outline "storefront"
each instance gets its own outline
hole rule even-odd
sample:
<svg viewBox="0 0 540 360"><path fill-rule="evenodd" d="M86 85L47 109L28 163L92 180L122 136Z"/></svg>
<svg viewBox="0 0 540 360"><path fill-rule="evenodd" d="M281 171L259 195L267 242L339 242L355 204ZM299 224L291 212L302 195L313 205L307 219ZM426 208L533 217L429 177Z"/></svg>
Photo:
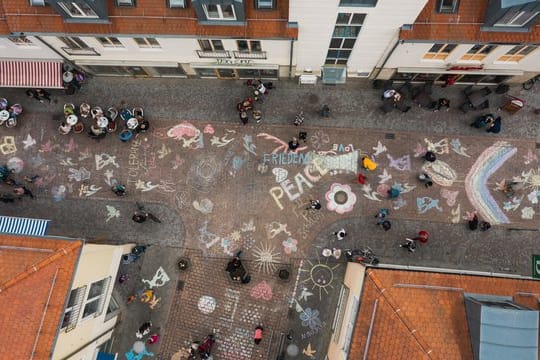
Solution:
<svg viewBox="0 0 540 360"><path fill-rule="evenodd" d="M398 68L391 78L391 80L398 81L427 82L444 83L451 77L456 84L465 84L488 85L498 84L507 82L514 77L523 75L523 71L505 70L489 70L478 67L454 66L447 69L433 68Z"/></svg>
<svg viewBox="0 0 540 360"><path fill-rule="evenodd" d="M221 60L214 63L195 63L189 64L198 77L203 78L234 79L254 79L277 80L279 77L279 65L260 64L254 63L250 60Z"/></svg>
<svg viewBox="0 0 540 360"><path fill-rule="evenodd" d="M76 65L81 67L84 70L94 75L105 76L129 76L152 77L187 77L186 71L181 64L173 62L155 63L133 62L120 61L122 62L101 63L82 61L75 61Z"/></svg>

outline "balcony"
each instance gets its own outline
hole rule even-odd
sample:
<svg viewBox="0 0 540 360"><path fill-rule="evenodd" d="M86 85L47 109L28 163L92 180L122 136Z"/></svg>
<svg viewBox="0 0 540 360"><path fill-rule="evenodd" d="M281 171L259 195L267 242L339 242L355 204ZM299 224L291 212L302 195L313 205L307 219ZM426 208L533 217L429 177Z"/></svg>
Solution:
<svg viewBox="0 0 540 360"><path fill-rule="evenodd" d="M199 58L231 58L230 52L225 50L217 50L213 51L201 50L197 50L197 55L198 53Z"/></svg>
<svg viewBox="0 0 540 360"><path fill-rule="evenodd" d="M267 59L267 52L265 51L250 51L252 52L246 51L233 51L233 54L236 59Z"/></svg>

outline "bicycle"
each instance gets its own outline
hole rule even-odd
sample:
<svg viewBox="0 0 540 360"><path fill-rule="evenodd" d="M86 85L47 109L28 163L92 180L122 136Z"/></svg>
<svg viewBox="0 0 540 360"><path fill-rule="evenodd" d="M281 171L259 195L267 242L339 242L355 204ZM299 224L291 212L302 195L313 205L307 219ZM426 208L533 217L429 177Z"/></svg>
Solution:
<svg viewBox="0 0 540 360"><path fill-rule="evenodd" d="M535 83L540 80L540 75L535 76L535 77L528 80L522 84L523 89L525 90L529 90L533 89L534 86L535 88Z"/></svg>

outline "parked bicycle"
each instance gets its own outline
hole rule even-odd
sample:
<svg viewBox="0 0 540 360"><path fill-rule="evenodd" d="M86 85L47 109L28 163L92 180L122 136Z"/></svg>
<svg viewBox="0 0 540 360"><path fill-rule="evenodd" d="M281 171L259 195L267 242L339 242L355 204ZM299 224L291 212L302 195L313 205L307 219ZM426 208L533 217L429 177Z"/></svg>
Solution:
<svg viewBox="0 0 540 360"><path fill-rule="evenodd" d="M528 80L522 84L523 89L528 90L530 90L536 87L535 84L536 82L540 80L540 75L535 76L535 77Z"/></svg>
<svg viewBox="0 0 540 360"><path fill-rule="evenodd" d="M375 255L373 251L368 247L362 249L348 249L344 250L345 254L347 258L347 261L361 263L367 265L378 265L380 261Z"/></svg>

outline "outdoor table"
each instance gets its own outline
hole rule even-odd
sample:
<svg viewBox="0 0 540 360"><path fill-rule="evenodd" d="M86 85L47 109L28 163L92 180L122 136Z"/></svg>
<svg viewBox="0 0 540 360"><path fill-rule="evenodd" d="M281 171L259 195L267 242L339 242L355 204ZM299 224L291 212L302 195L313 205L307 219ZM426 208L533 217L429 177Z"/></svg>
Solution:
<svg viewBox="0 0 540 360"><path fill-rule="evenodd" d="M70 114L66 119L67 124L71 126L75 125L78 121L78 117L76 115L72 114Z"/></svg>
<svg viewBox="0 0 540 360"><path fill-rule="evenodd" d="M130 118L126 123L127 128L133 130L137 128L139 124L138 120L135 118Z"/></svg>
<svg viewBox="0 0 540 360"><path fill-rule="evenodd" d="M484 92L484 90L478 90L466 95L467 99L472 107L476 108L481 105L486 101L486 96Z"/></svg>
<svg viewBox="0 0 540 360"><path fill-rule="evenodd" d="M9 111L5 110L1 110L0 113L0 119L1 121L5 121L9 119L10 115Z"/></svg>
<svg viewBox="0 0 540 360"><path fill-rule="evenodd" d="M107 128L109 121L107 117L101 116L103 117L98 118L97 121L97 126L101 128Z"/></svg>
<svg viewBox="0 0 540 360"><path fill-rule="evenodd" d="M71 71L67 71L63 73L62 78L65 83L69 83L73 80L74 76L72 72Z"/></svg>

